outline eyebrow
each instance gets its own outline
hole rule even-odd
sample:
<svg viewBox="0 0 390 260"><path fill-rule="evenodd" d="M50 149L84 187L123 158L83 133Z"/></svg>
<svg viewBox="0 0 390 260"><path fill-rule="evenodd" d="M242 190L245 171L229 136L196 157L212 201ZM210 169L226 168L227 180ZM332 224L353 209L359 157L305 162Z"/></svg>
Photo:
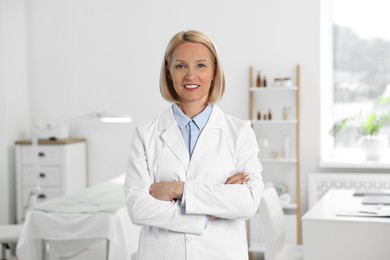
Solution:
<svg viewBox="0 0 390 260"><path fill-rule="evenodd" d="M210 60L205 59L199 59L201 60L196 60L196 62L206 62ZM179 60L175 60L175 64L177 62L186 62L186 61L178 59Z"/></svg>

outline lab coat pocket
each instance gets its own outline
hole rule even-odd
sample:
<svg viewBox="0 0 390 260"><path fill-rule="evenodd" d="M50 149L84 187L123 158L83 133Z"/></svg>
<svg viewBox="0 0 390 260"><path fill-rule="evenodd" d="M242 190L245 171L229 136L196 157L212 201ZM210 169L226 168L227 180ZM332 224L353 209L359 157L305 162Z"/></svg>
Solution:
<svg viewBox="0 0 390 260"><path fill-rule="evenodd" d="M170 239L145 238L142 238L140 242L139 249L139 254L138 252L139 257L138 260L157 260L155 259L168 260L173 259L173 254L172 243Z"/></svg>

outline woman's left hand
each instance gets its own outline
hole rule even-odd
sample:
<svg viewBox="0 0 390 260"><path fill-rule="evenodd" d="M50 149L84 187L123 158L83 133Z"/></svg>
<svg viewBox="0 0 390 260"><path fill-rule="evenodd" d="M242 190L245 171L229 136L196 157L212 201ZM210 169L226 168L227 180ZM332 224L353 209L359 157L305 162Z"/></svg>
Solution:
<svg viewBox="0 0 390 260"><path fill-rule="evenodd" d="M245 184L247 183L249 179L249 175L248 174L243 172L239 172L231 176L226 180L225 184Z"/></svg>
<svg viewBox="0 0 390 260"><path fill-rule="evenodd" d="M149 191L150 195L159 200L167 201L171 201L176 199L180 199L182 198L184 182L178 181L174 182L167 182L153 183L150 187Z"/></svg>

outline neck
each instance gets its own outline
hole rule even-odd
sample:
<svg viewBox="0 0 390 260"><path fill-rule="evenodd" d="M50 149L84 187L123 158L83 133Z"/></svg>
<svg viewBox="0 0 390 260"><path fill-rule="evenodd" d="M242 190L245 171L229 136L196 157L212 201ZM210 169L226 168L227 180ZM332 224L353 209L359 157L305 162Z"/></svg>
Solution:
<svg viewBox="0 0 390 260"><path fill-rule="evenodd" d="M207 103L202 105L183 104L181 104L179 103L178 105L179 107L186 116L192 119L194 117L200 113L206 108L208 104Z"/></svg>

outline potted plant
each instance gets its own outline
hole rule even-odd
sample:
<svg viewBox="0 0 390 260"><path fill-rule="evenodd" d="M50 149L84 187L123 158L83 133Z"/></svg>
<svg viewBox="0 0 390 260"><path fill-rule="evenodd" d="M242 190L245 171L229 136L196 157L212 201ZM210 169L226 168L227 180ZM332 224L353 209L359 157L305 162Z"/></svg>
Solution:
<svg viewBox="0 0 390 260"><path fill-rule="evenodd" d="M380 109L383 104L390 103L390 95L386 96L378 99L378 105L370 113L366 114L360 113L356 116L345 118L340 120L335 123L329 133L335 137L339 133L349 128L353 128L357 129L359 138L359 145L362 149L365 155L367 160L379 160L379 159L388 145L388 139L386 135L380 135L383 126L390 122L390 111L385 109Z"/></svg>

